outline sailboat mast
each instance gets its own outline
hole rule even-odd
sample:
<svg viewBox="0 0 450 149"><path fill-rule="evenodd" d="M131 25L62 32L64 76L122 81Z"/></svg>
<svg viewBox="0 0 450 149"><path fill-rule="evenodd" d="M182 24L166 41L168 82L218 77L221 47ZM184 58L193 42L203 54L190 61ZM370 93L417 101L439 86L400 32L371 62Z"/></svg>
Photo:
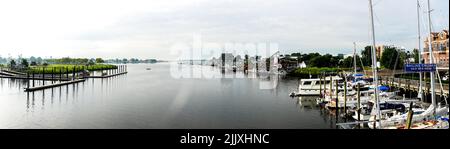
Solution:
<svg viewBox="0 0 450 149"><path fill-rule="evenodd" d="M372 0L369 0L370 16L371 27L372 33L372 46L371 50L372 60L372 68L374 83L374 95L377 108L378 116L377 116L379 120L378 123L381 129L382 127L381 122L381 118L380 103L378 99L378 83L377 66L376 54L375 47L376 43L375 42L375 35L373 11Z"/></svg>
<svg viewBox="0 0 450 149"><path fill-rule="evenodd" d="M421 37L420 20L420 5L419 0L417 0L417 12L418 28L418 54L419 64L422 64L421 53L422 55L421 44ZM423 76L422 78L422 72L419 72L419 86L418 97L421 99L423 99L422 92L422 82L423 84L422 80Z"/></svg>
<svg viewBox="0 0 450 149"><path fill-rule="evenodd" d="M357 72L357 67L356 62L357 64L356 55L356 44L357 43L353 42L354 46L353 54L354 62L354 74L358 73Z"/></svg>
<svg viewBox="0 0 450 149"><path fill-rule="evenodd" d="M429 63L432 64L433 57L432 44L432 37L431 20L431 15L430 4L430 0L426 1L428 2L428 29L429 35L428 39ZM434 106L434 112L436 111L436 107L435 90L435 78L434 71L430 71L430 77L431 83L430 81L431 90L431 94L432 106Z"/></svg>

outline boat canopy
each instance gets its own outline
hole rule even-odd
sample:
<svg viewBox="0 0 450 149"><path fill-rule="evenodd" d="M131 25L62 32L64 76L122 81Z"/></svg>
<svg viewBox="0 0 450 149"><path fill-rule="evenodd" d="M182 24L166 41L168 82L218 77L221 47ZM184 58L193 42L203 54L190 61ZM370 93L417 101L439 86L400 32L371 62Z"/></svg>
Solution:
<svg viewBox="0 0 450 149"><path fill-rule="evenodd" d="M388 91L389 89L389 87L387 86L379 86L379 90L382 91Z"/></svg>
<svg viewBox="0 0 450 149"><path fill-rule="evenodd" d="M364 74L353 74L354 77L360 77L364 76Z"/></svg>

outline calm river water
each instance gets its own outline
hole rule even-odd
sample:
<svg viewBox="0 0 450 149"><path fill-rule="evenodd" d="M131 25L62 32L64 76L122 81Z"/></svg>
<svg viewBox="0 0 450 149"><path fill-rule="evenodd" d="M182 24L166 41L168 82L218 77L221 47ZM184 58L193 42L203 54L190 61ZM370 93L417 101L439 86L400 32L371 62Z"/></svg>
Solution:
<svg viewBox="0 0 450 149"><path fill-rule="evenodd" d="M296 98L290 98L288 94L297 89L298 82L297 78L289 78L278 76L258 76L252 73L245 75L240 72L227 72L221 77L221 71L207 66L182 66L199 68L203 74L215 74L214 78L199 77L195 78L178 78L172 74L169 63L159 63L157 64L134 64L128 65L128 74L105 79L89 79L81 83L27 93L23 88L27 86L25 81L0 78L0 128L151 128L177 128L185 129L208 128L247 128L263 129L270 128L274 129L295 128L315 129L320 128L336 128L333 116L315 106L315 102L310 102Z"/></svg>

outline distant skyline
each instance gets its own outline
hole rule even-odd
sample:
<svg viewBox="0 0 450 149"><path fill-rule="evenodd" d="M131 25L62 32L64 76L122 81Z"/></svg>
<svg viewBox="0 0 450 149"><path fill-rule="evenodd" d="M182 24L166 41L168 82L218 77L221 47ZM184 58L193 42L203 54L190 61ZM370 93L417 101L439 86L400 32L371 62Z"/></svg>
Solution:
<svg viewBox="0 0 450 149"><path fill-rule="evenodd" d="M336 54L340 53L345 54L351 53L353 48L353 42L357 42L357 48L361 49L370 43L368 0L347 0L343 1L329 0L290 0L268 1L246 0L209 0L130 0L122 1L100 0L77 0L72 1L42 0L38 1L28 0L0 1L0 56L7 57L10 53L14 58L21 53L24 57L39 56L44 58L55 57L80 57L91 58L95 57L112 58L134 58L145 59L152 58L170 60L177 57L170 54L171 47L177 43L183 43L192 44L193 34L201 34L203 42L226 43L230 42L243 43L278 43L281 54L297 52L307 53L314 52ZM417 47L417 27L416 0L374 0L375 25L378 44L393 45L409 50ZM449 0L431 0L433 31L441 31L449 28ZM420 0L422 7L422 38L424 39L428 32L426 25L426 0Z"/></svg>

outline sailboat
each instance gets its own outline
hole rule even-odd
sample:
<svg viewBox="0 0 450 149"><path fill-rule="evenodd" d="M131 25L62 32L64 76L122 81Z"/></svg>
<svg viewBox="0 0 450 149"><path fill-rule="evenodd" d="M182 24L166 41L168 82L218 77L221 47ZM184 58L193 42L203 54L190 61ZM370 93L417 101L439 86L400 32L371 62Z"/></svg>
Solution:
<svg viewBox="0 0 450 149"><path fill-rule="evenodd" d="M431 89L431 95L432 103L426 110L414 109L413 110L414 113L410 123L424 123L431 120L431 121L435 120L437 116L443 116L448 115L449 110L448 105L443 106L437 105L435 89L435 76L434 71L430 71ZM378 106L376 110L378 113L377 118L372 112L372 116L368 121L379 121L373 125L369 125L369 128L373 129L378 128L378 129L383 128L391 128L394 126L405 125L407 118L407 113L396 115L385 115L381 116L381 111ZM432 34L431 33L431 21L430 0L428 0L428 27L429 35L428 39L429 45L428 49L430 54L430 64L433 58L431 43ZM427 128L427 126L436 123L428 123L422 128ZM369 0L370 2L371 14L372 12L372 4L371 0ZM372 32L373 30L373 15L372 17ZM376 72L374 72L374 76L376 76ZM377 97L377 95L374 96ZM378 104L379 107L379 101ZM373 38L374 40L374 35Z"/></svg>

